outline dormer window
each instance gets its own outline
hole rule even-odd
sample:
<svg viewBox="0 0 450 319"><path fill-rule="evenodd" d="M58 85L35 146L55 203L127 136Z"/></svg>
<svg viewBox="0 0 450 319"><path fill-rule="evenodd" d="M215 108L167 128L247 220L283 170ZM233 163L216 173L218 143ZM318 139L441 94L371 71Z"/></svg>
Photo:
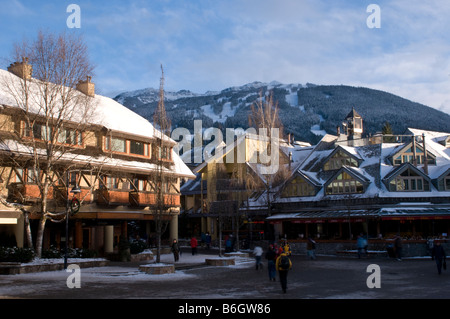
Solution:
<svg viewBox="0 0 450 319"><path fill-rule="evenodd" d="M44 124L36 123L33 124L32 129L29 128L28 124L24 121L21 122L22 128L21 133L22 137L33 138L37 140L45 141L49 141L53 138L54 128ZM73 146L83 146L83 135L81 131L75 129L67 128L59 128L59 131L56 137L56 143L61 144L67 144Z"/></svg>
<svg viewBox="0 0 450 319"><path fill-rule="evenodd" d="M345 152L341 150L338 150L335 154L331 156L324 166L324 170L335 170L339 169L344 166L356 167L360 166L359 165L358 161Z"/></svg>
<svg viewBox="0 0 450 319"><path fill-rule="evenodd" d="M446 191L450 191L450 174L448 177L447 175L444 179L444 188Z"/></svg>
<svg viewBox="0 0 450 319"><path fill-rule="evenodd" d="M116 137L106 136L104 142L104 150L115 153L121 153L130 155L135 156L133 155L143 156L148 158L151 156L149 144L141 141L134 140Z"/></svg>
<svg viewBox="0 0 450 319"><path fill-rule="evenodd" d="M414 151L412 146L408 147L404 150L398 153L393 156L393 165L400 165L406 163L413 163L414 161L414 152L416 158L416 162L419 166L420 165L424 164L425 155L421 146L417 145L416 146L415 152ZM427 164L430 165L436 165L436 160L435 156L428 152L427 153Z"/></svg>
<svg viewBox="0 0 450 319"><path fill-rule="evenodd" d="M343 170L333 181L327 185L326 190L326 195L339 194L364 193L364 185L358 180Z"/></svg>
<svg viewBox="0 0 450 319"><path fill-rule="evenodd" d="M131 154L142 155L149 155L144 153L146 153L145 150L147 150L146 144L142 142L132 141L131 139L130 144L130 152Z"/></svg>
<svg viewBox="0 0 450 319"><path fill-rule="evenodd" d="M299 176L293 178L290 182L284 189L281 195L283 197L310 196L314 196L316 193L315 188L309 183Z"/></svg>
<svg viewBox="0 0 450 319"><path fill-rule="evenodd" d="M418 169L409 163L405 163L400 167L395 169L386 177L385 181L386 185L391 192L413 192L430 191L430 179Z"/></svg>
<svg viewBox="0 0 450 319"><path fill-rule="evenodd" d="M109 151L116 152L126 153L126 143L125 139L112 137L107 136L105 139L105 150Z"/></svg>

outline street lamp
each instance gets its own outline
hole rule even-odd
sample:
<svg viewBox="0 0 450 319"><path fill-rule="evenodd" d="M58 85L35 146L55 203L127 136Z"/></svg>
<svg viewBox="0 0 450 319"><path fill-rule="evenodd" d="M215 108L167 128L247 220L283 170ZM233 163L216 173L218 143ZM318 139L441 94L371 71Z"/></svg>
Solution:
<svg viewBox="0 0 450 319"><path fill-rule="evenodd" d="M67 192L66 211L66 228L65 233L66 231L65 249L64 264L64 269L67 269L68 248L68 239L69 233L68 229L69 223L70 200L69 201L69 187L67 187ZM72 189L70 192L70 193L75 194L79 193L82 191L81 190L77 184Z"/></svg>

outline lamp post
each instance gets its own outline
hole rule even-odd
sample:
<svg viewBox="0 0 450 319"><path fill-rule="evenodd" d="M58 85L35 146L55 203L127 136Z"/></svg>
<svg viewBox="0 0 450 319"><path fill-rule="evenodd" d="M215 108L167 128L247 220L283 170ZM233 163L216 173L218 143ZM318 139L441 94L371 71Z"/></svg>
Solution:
<svg viewBox="0 0 450 319"><path fill-rule="evenodd" d="M65 248L64 265L64 269L67 269L68 249L68 239L69 233L68 229L69 223L69 217L70 205L69 194L70 193L74 194L82 192L78 186L79 185L75 185L70 192L69 191L69 178L67 179L68 183L67 192L66 211L66 230L65 228L66 235Z"/></svg>

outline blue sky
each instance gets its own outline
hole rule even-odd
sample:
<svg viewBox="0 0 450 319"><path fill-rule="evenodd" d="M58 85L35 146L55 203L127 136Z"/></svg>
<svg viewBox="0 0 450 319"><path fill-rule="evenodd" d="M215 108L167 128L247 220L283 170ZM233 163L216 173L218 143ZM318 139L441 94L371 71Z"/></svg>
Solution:
<svg viewBox="0 0 450 319"><path fill-rule="evenodd" d="M99 1L77 0L65 1L0 0L0 67L4 69L9 65L13 44L26 38L34 39L39 29L54 32L73 32L82 34L88 46L91 59L96 67L94 77L98 93L110 96L125 91L159 86L160 64L164 66L166 91L187 89L197 93L220 90L254 81L292 83L339 84L361 86L387 91L450 113L450 2L446 0L347 1L303 0L206 0ZM65 11L70 3L79 5L81 12L81 29L68 29L66 22L70 14ZM366 21L371 13L365 11L372 2L380 7L381 28L368 28Z"/></svg>

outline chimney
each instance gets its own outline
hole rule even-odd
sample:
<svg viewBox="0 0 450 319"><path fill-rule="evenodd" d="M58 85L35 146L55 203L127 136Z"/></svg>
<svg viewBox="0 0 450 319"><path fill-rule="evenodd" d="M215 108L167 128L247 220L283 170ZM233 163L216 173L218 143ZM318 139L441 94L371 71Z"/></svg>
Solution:
<svg viewBox="0 0 450 319"><path fill-rule="evenodd" d="M289 172L291 169L292 156L292 152L289 152Z"/></svg>
<svg viewBox="0 0 450 319"><path fill-rule="evenodd" d="M8 68L8 71L25 80L30 80L32 76L32 66L28 63L28 59L27 57L23 57L21 62L15 62L11 64Z"/></svg>
<svg viewBox="0 0 450 319"><path fill-rule="evenodd" d="M423 132L422 136L423 142L424 161L424 170L425 174L429 175L428 174L428 164L427 153L425 139L425 135Z"/></svg>
<svg viewBox="0 0 450 319"><path fill-rule="evenodd" d="M337 135L339 138L340 134L340 126L337 126Z"/></svg>
<svg viewBox="0 0 450 319"><path fill-rule="evenodd" d="M93 97L95 96L95 84L91 82L91 76L87 76L87 77L86 81L84 81L80 80L76 86L76 89L85 94L86 95Z"/></svg>

